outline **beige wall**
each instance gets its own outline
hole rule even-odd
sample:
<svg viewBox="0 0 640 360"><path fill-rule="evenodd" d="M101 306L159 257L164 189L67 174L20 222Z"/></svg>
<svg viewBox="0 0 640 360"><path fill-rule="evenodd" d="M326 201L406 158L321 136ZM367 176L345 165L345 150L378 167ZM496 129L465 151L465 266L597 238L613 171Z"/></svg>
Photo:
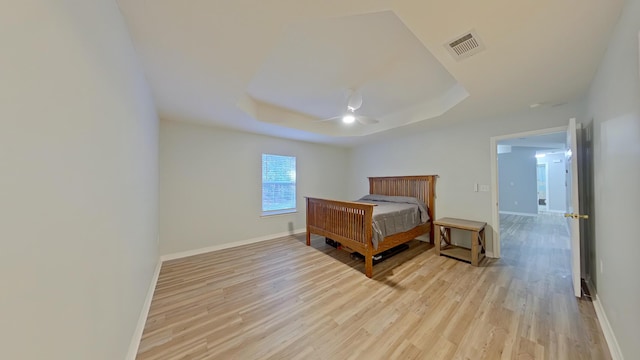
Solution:
<svg viewBox="0 0 640 360"><path fill-rule="evenodd" d="M138 67L133 48L115 1L45 1L23 0L10 2L0 13L0 146L0 285L0 359L99 360L124 359L157 262L157 118L145 81Z"/></svg>
<svg viewBox="0 0 640 360"><path fill-rule="evenodd" d="M163 120L160 126L160 254L169 254L210 247L283 233L305 228L304 196L311 196L344 199L347 191L347 180L348 150L341 148L293 141L217 128ZM297 213L265 217L261 217L261 153L297 156Z"/></svg>
<svg viewBox="0 0 640 360"><path fill-rule="evenodd" d="M637 338L640 333L640 281L637 276L640 272L640 263L637 259L640 249L640 243L635 225L640 217L640 76L639 72L640 0L628 0L591 87L588 99L589 119L593 119L595 210L595 269L591 269L597 288L597 293L625 359L636 359L640 353L640 343Z"/></svg>

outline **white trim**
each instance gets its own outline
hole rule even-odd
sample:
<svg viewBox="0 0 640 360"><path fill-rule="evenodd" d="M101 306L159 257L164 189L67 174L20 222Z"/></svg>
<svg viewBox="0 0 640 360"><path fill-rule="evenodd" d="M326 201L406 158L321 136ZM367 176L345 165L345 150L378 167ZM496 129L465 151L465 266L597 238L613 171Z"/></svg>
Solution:
<svg viewBox="0 0 640 360"><path fill-rule="evenodd" d="M302 229L296 229L292 231L285 232L263 236L254 238L216 245L208 247L169 254L167 254L160 256L160 261L164 262L165 261L177 259L211 252L235 247L244 245L251 244L286 236L302 233L306 232L306 227Z"/></svg>
<svg viewBox="0 0 640 360"><path fill-rule="evenodd" d="M497 175L498 171L497 162L498 155L497 150L497 139L494 137L490 137L490 152L491 156L490 161L491 174L492 178L491 184L492 210L492 216L493 242L492 246L493 252L496 258L500 258L500 239L499 241L500 234L499 225L500 227L498 208L499 197L498 190L498 179Z"/></svg>
<svg viewBox="0 0 640 360"><path fill-rule="evenodd" d="M136 328L133 334L127 355L125 359L130 360L135 360L139 347L141 339L152 301L162 264L162 260L158 260L150 285L148 289L145 301L141 310Z"/></svg>
<svg viewBox="0 0 640 360"><path fill-rule="evenodd" d="M543 214L546 213L550 213L565 214L566 212L567 211L557 210L543 210Z"/></svg>
<svg viewBox="0 0 640 360"><path fill-rule="evenodd" d="M601 328L607 343L611 356L613 360L624 360L622 353L612 328L609 322L601 302L597 294L596 294L595 298L591 299Z"/></svg>
<svg viewBox="0 0 640 360"><path fill-rule="evenodd" d="M499 199L498 192L498 177L497 154L497 143L501 140L523 137L527 137L562 132L566 132L568 126L559 127L537 130L498 136L494 136L490 138L490 151L491 157L490 162L492 182L491 181L492 193L492 217L493 239L493 252L496 258L500 258L500 236L499 207L498 203Z"/></svg>
<svg viewBox="0 0 640 360"><path fill-rule="evenodd" d="M550 204L550 191L549 170L549 163L544 163L545 169L545 182L546 182L545 186L546 192L545 197L546 195L545 202L545 211L548 211L550 207L549 202Z"/></svg>
<svg viewBox="0 0 640 360"><path fill-rule="evenodd" d="M537 212L536 214L528 213L517 212L505 211L499 211L500 215L501 214L518 215L523 216L537 217L538 216Z"/></svg>
<svg viewBox="0 0 640 360"><path fill-rule="evenodd" d="M274 210L266 211L262 211L260 218L261 217L262 218L266 217L270 217L279 215L283 215L294 214L298 212L296 208L293 208L289 209Z"/></svg>

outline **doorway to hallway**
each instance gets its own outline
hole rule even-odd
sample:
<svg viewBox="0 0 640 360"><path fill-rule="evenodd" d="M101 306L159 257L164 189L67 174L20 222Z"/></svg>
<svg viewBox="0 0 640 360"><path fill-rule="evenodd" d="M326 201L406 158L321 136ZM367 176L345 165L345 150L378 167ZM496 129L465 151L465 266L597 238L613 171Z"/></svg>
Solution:
<svg viewBox="0 0 640 360"><path fill-rule="evenodd" d="M532 216L542 213L553 213L564 214L566 210L566 183L565 144L566 131L547 134L515 138L502 140L497 143L497 148L499 208L500 213L528 216Z"/></svg>
<svg viewBox="0 0 640 360"><path fill-rule="evenodd" d="M536 145L531 144L554 136L558 139L565 139L564 152L560 151L557 156L565 156L564 171L566 178L564 187L566 210L566 228L570 238L569 246L571 254L570 260L573 293L577 297L581 297L581 245L580 228L578 219L589 217L579 213L578 177L580 173L579 158L576 158L581 151L580 142L581 131L574 118L571 118L567 127L534 131L491 138L493 199L494 256L501 257L501 215L516 215L538 217L540 199L538 193L537 181L539 158L544 158L549 153L540 153L535 149ZM562 143L557 146L549 146L556 149L562 148ZM551 187L547 178L547 188ZM549 195L544 202L551 199Z"/></svg>

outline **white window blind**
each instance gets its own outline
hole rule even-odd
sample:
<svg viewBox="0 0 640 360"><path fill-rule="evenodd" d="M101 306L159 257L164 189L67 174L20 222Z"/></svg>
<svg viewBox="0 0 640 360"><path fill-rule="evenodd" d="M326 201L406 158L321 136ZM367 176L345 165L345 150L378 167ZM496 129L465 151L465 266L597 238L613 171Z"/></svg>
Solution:
<svg viewBox="0 0 640 360"><path fill-rule="evenodd" d="M296 157L266 154L262 154L262 211L263 215L269 215L278 214L296 211Z"/></svg>

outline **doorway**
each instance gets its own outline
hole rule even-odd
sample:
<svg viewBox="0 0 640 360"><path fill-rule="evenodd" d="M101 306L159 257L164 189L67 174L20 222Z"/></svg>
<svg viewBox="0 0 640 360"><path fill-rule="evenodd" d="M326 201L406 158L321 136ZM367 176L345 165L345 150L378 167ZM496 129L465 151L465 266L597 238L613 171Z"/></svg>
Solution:
<svg viewBox="0 0 640 360"><path fill-rule="evenodd" d="M504 214L510 214L526 216L534 216L540 214L564 214L566 210L566 166L565 161L566 131L501 139L497 141L498 184L497 183L499 213Z"/></svg>
<svg viewBox="0 0 640 360"><path fill-rule="evenodd" d="M553 136L550 134L558 134L567 131L567 126L494 137L490 140L492 158L491 162L492 180L493 226L494 230L493 237L493 257L501 257L501 249L500 212L504 215L537 216L538 212L537 169L536 149L530 148L541 144L540 139L535 137ZM506 174L510 175L499 180L498 161L500 154L509 154L501 157L502 165L512 165L512 171ZM555 135L556 146L549 146L550 141L543 141L545 147L559 148L563 142L559 135ZM520 171L525 175L521 177Z"/></svg>
<svg viewBox="0 0 640 360"><path fill-rule="evenodd" d="M542 214L563 215L566 211L566 202L567 198L566 191L566 184L567 178L566 174L565 151L562 147L555 148L541 147L536 151L537 175L537 188L538 214ZM550 143L547 145L553 147L561 145L558 143ZM561 132L560 135L554 135L559 137L565 135Z"/></svg>
<svg viewBox="0 0 640 360"><path fill-rule="evenodd" d="M572 259L570 231L563 215L566 202L566 186L565 165L566 131L513 137L499 140L496 145L502 150L497 153L498 195L499 230L503 261L519 270L526 281L552 286L559 292L565 294L573 294L572 271ZM549 295L541 293L541 297Z"/></svg>
<svg viewBox="0 0 640 360"><path fill-rule="evenodd" d="M569 261L566 261L567 256L561 256L568 265L570 284L576 296L580 297L581 240L579 222L574 220L589 217L579 213L578 176L580 169L576 157L581 151L579 146L581 134L580 126L572 117L568 126L490 138L492 159L491 160L492 180L494 257L501 257L501 238L508 228L524 229L521 218L503 217L507 215L524 216L542 220L538 213L541 195L538 194L538 179L540 164L537 160L551 154L550 149L565 148L556 155L565 158L566 162L556 161L561 169L563 164L566 177L564 183L566 211L565 216L571 218L557 223L566 231L562 233L555 231L552 236L558 236L555 243L564 244L554 250L568 250L552 252L568 255ZM527 245L535 243L531 238L531 234L542 234L553 224L535 221L533 223L544 227L517 236ZM547 175L545 191L552 186ZM511 167L511 171L498 170L503 167ZM547 196L543 202L550 202L552 196ZM547 174L552 163L547 162ZM563 138L567 141L563 144L558 142ZM544 252L550 249L532 249ZM531 248L525 251L531 256ZM554 136L556 140L547 141ZM520 222L520 225L508 225ZM505 153L504 148L510 148ZM563 213L560 208L557 213ZM564 245L568 242L568 249ZM548 204L547 209L552 208Z"/></svg>
<svg viewBox="0 0 640 360"><path fill-rule="evenodd" d="M543 213L548 210L547 201L549 197L548 190L547 182L548 176L548 169L547 164L541 163L537 163L537 188L538 210L538 214Z"/></svg>

